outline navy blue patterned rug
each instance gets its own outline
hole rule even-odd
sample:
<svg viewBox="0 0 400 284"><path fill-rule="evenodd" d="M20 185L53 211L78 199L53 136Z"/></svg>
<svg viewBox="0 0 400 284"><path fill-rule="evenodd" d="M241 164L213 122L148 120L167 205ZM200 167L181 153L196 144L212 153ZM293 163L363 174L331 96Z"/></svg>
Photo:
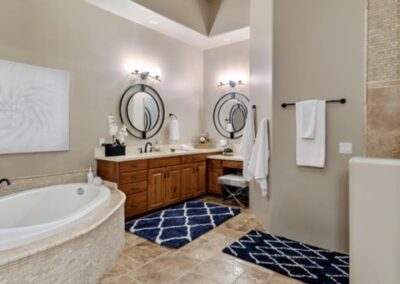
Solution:
<svg viewBox="0 0 400 284"><path fill-rule="evenodd" d="M339 284L345 284L349 283L349 259L348 255L308 245L303 243L253 230L246 235L223 250L223 252L233 256L264 267L274 271L307 283Z"/></svg>
<svg viewBox="0 0 400 284"><path fill-rule="evenodd" d="M151 241L164 246L172 248L179 248L183 246L207 232L224 222L240 213L240 209L208 203L197 201L190 201L166 209L135 220L125 223L125 229L130 232Z"/></svg>

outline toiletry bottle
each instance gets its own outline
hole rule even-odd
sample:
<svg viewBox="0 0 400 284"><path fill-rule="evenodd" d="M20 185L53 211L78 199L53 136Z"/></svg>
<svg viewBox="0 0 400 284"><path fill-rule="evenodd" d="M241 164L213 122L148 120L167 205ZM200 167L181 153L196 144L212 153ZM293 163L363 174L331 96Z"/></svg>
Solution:
<svg viewBox="0 0 400 284"><path fill-rule="evenodd" d="M93 173L91 165L87 174L87 181L88 183L92 183L94 178L94 174Z"/></svg>
<svg viewBox="0 0 400 284"><path fill-rule="evenodd" d="M160 148L158 140L155 140L155 144L153 148L154 151L156 152L160 152Z"/></svg>

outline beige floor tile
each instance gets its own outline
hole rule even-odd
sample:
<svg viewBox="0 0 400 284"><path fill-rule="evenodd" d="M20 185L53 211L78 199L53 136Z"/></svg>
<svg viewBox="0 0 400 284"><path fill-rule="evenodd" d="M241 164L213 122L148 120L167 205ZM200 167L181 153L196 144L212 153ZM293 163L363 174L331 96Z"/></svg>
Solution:
<svg viewBox="0 0 400 284"><path fill-rule="evenodd" d="M190 250L180 250L175 253L175 256L178 257L184 256L190 258L201 261L205 261L210 258L216 255L222 249L221 247L209 242L205 242L205 243L199 246L191 248Z"/></svg>
<svg viewBox="0 0 400 284"><path fill-rule="evenodd" d="M268 281L274 273L266 269L265 271L263 270L255 269L251 268L247 270L234 282L232 283L239 284L261 284L268 283Z"/></svg>
<svg viewBox="0 0 400 284"><path fill-rule="evenodd" d="M137 268L142 265L142 264L134 260L123 254L120 254L114 267L108 274L108 275L113 276L120 276L125 274Z"/></svg>
<svg viewBox="0 0 400 284"><path fill-rule="evenodd" d="M169 254L160 257L148 263L136 270L130 273L129 276L133 278L138 280L143 283L169 283L177 279L184 274L189 271L195 268L201 262L188 257L182 256L177 257L172 253L167 253Z"/></svg>
<svg viewBox="0 0 400 284"><path fill-rule="evenodd" d="M127 276L119 276L115 277L107 276L101 280L100 284L138 284L141 283Z"/></svg>
<svg viewBox="0 0 400 284"><path fill-rule="evenodd" d="M215 230L213 230L203 235L201 238L213 243L221 247L221 249L222 249L227 246L234 242L234 241L238 239L235 238L219 232Z"/></svg>
<svg viewBox="0 0 400 284"><path fill-rule="evenodd" d="M151 242L147 241L134 245L129 247L123 250L123 254L140 263L146 263L170 251L169 249Z"/></svg>
<svg viewBox="0 0 400 284"><path fill-rule="evenodd" d="M172 283L175 284L219 284L219 282L217 282L211 278L209 276L200 274L190 271Z"/></svg>
<svg viewBox="0 0 400 284"><path fill-rule="evenodd" d="M274 273L271 277L268 282L268 284L300 284L304 282L302 282L292 278L287 277L283 275L276 273Z"/></svg>
<svg viewBox="0 0 400 284"><path fill-rule="evenodd" d="M230 283L234 281L246 271L247 267L240 263L234 261L228 258L223 255L219 255L212 258L203 263L197 267L194 271L199 274L205 275L209 275L214 281L221 283Z"/></svg>
<svg viewBox="0 0 400 284"><path fill-rule="evenodd" d="M135 245L140 243L146 241L146 239L139 237L131 233L125 232L125 246L127 247Z"/></svg>
<svg viewBox="0 0 400 284"><path fill-rule="evenodd" d="M242 213L219 226L178 250L166 248L129 233L125 235L126 240L124 249L117 261L113 270L106 274L101 283L106 284L155 283L159 284L168 283L210 284L215 283L250 283L264 283L265 277L271 278L268 283L297 283L281 281L294 281L289 278L281 276L269 277L272 272L266 269L265 271L260 267L225 254L221 251L227 246L244 235L250 230L262 227L248 209L242 209ZM208 197L203 201L221 204L221 199L213 197Z"/></svg>

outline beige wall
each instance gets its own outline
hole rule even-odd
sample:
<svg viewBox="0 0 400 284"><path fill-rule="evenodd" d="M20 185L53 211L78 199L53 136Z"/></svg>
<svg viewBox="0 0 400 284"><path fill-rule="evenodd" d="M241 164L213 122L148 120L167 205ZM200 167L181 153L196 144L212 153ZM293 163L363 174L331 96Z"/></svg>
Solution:
<svg viewBox="0 0 400 284"><path fill-rule="evenodd" d="M364 0L305 0L299 1L279 0L274 2L274 25L273 138L271 180L273 208L271 229L273 233L327 248L343 251L348 251L348 162L351 156L338 154L339 142L353 142L353 156L363 156L363 138L364 132L363 123L365 88L365 13L366 5ZM307 99L331 99L345 97L349 101L345 105L331 104L327 106L327 133L326 166L323 170L296 166L295 161L295 111L293 107L284 109L279 106L283 102L294 102Z"/></svg>
<svg viewBox="0 0 400 284"><path fill-rule="evenodd" d="M110 113L118 114L118 102L122 93L133 81L125 69L126 62L131 61L160 70L162 82L155 85L165 103L166 115L170 112L175 113L180 118L181 134L181 142L191 142L200 131L200 122L202 113L203 55L201 51L97 8L81 0L33 0L29 1L19 0L0 0L0 58L30 64L67 70L71 72L70 113L70 151L61 153L49 153L6 155L0 155L0 176L12 177L73 170L87 168L93 157L93 148L97 146L99 137L107 137L108 133L106 116ZM168 144L168 121L156 138ZM127 145L143 145L146 141L130 138Z"/></svg>
<svg viewBox="0 0 400 284"><path fill-rule="evenodd" d="M251 31L250 44L250 72L251 78L250 93L251 103L257 106L256 114L258 123L263 118L268 118L271 126L272 110L272 60L273 56L272 52L273 16L273 0L252 0L250 12L250 27ZM263 197L259 189L255 183L250 184L250 206L251 210L266 227L270 228L272 215L271 206L272 200L270 195ZM271 157L270 163L273 163L275 157ZM269 186L272 184L269 181Z"/></svg>
<svg viewBox="0 0 400 284"><path fill-rule="evenodd" d="M393 158L400 158L400 46L399 42L400 38L400 2L393 0L368 0L368 7L368 75L367 118L366 141L366 154L370 157Z"/></svg>
<svg viewBox="0 0 400 284"><path fill-rule="evenodd" d="M236 43L204 51L204 115L203 120L204 126L204 130L209 133L214 140L218 142L222 137L215 128L213 121L213 112L216 102L225 94L234 91L239 92L249 97L249 41L244 41L242 42ZM224 79L228 81L230 77L233 80L241 79L246 85L239 85L234 90L228 86L219 87L217 86L219 81ZM232 140L232 143L240 143L240 139Z"/></svg>

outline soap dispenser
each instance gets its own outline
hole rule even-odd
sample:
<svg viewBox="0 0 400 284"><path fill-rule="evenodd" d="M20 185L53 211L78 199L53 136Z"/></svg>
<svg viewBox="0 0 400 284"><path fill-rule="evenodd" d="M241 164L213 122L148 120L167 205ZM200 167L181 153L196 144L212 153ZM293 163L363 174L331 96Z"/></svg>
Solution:
<svg viewBox="0 0 400 284"><path fill-rule="evenodd" d="M87 181L88 183L92 183L94 179L94 176L91 165L87 174Z"/></svg>

